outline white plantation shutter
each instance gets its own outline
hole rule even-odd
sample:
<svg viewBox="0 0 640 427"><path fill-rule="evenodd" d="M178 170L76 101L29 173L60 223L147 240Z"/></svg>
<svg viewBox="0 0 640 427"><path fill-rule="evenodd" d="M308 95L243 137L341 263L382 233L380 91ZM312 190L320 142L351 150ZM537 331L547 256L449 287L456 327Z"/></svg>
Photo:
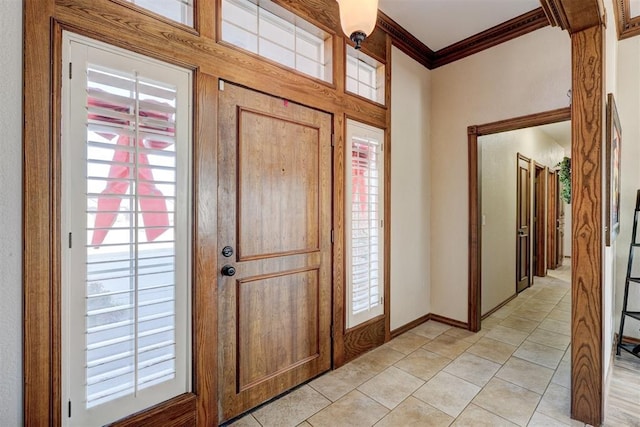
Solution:
<svg viewBox="0 0 640 427"><path fill-rule="evenodd" d="M352 327L384 313L383 298L383 279L384 235L383 231L384 193L383 153L382 148L384 134L382 130L347 120L347 191L346 216L347 254L348 310L348 327Z"/></svg>
<svg viewBox="0 0 640 427"><path fill-rule="evenodd" d="M190 72L110 49L87 46L88 42L78 37L65 35L74 78L64 86L63 122L66 130L63 140L63 235L70 237L63 245L63 311L67 334L63 333L65 376L68 382L62 386L72 406L68 425L102 425L189 391L189 346L190 342L189 289L189 234Z"/></svg>

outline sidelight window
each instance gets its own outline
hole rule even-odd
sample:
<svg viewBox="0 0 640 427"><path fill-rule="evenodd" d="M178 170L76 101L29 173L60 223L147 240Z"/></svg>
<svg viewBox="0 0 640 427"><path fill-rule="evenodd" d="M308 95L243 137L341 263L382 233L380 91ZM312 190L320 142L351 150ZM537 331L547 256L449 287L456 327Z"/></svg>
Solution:
<svg viewBox="0 0 640 427"><path fill-rule="evenodd" d="M136 412L190 390L190 275L189 271L190 249L190 72L78 37L65 34L65 66L69 65L69 78L63 81L62 199L63 315L63 414L68 425L102 425Z"/></svg>
<svg viewBox="0 0 640 427"><path fill-rule="evenodd" d="M348 303L347 327L353 327L377 316L383 314L383 289L384 277L383 273L384 247L384 168L383 151L384 131L347 119L346 168L347 185L346 216L346 231L347 241L346 248Z"/></svg>

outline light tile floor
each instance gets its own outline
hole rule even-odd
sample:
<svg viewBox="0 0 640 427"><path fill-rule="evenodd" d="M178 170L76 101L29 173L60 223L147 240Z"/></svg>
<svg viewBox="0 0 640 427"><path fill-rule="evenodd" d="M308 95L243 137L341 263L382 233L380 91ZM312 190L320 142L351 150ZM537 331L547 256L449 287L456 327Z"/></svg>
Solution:
<svg viewBox="0 0 640 427"><path fill-rule="evenodd" d="M535 277L535 284L485 320L479 333L474 333L432 321L426 322L342 367L330 372L259 408L232 423L235 426L424 426L584 426L570 418L570 269L568 265L549 273L545 278ZM606 426L640 426L640 364L628 356L617 360L612 379L612 390L620 383L628 388L612 392L608 402L618 405L613 409L607 408ZM629 381L637 381L629 388Z"/></svg>

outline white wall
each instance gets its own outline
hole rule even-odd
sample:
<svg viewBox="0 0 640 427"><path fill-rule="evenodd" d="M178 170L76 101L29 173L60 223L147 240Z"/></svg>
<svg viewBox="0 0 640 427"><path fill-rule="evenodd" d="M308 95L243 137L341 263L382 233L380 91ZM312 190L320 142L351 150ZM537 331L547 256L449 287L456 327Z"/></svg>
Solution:
<svg viewBox="0 0 640 427"><path fill-rule="evenodd" d="M481 314L485 314L505 301L516 293L516 246L517 154L519 153L542 165L553 169L564 156L564 148L542 131L536 128L529 128L483 136L478 139L480 155L481 214L484 222L481 229L481 244L482 250L481 269L482 273L481 304ZM535 166L531 164L531 181L532 187L530 195L532 199L534 194L533 183L535 175ZM530 204L533 219L533 199ZM532 228L530 235L534 233Z"/></svg>
<svg viewBox="0 0 640 427"><path fill-rule="evenodd" d="M19 426L22 422L22 335L21 240L21 194L22 182L21 175L22 153L21 132L22 112L21 108L22 86L22 0L1 0L0 5L0 26L3 34L0 40L0 73L3 77L0 83L0 121L2 154L0 158L0 257L0 316L2 323L0 330L0 408L0 426Z"/></svg>
<svg viewBox="0 0 640 427"><path fill-rule="evenodd" d="M430 122L431 72L395 47L392 49L391 116L391 285L390 317L392 331L430 312L430 203L431 195L430 172Z"/></svg>
<svg viewBox="0 0 640 427"><path fill-rule="evenodd" d="M640 114L640 36L623 40L618 43L618 58L616 102L622 129L621 160L621 205L620 232L616 240L615 269L616 274L614 290L615 303L613 312L614 322L614 331L618 333L627 265L637 190L640 189L640 169L637 162L640 157L640 122L637 118ZM627 318L624 335L640 338L640 322ZM640 289L635 285L636 292L629 292L629 307L633 309L640 307ZM636 252L634 265L640 265L640 252Z"/></svg>
<svg viewBox="0 0 640 427"><path fill-rule="evenodd" d="M569 35L557 28L547 27L432 71L431 162L432 197L431 205L431 312L458 320L467 322L468 256L468 174L467 127L568 106L567 92L571 86L571 53Z"/></svg>
<svg viewBox="0 0 640 427"><path fill-rule="evenodd" d="M622 253L627 252L618 249L623 247L617 238L610 247L605 247L603 263L604 276L603 291L603 323L602 327L603 345L603 382L606 391L606 382L611 362L611 355L614 337L615 316L620 317L615 311L615 289L616 277L623 277L627 270L620 275L616 270L616 258L618 252ZM605 0L609 23L605 35L605 92L614 94L617 104L618 93L616 89L617 85L617 66L618 52L617 31L613 11L615 7L612 0ZM635 159L627 158L626 165L635 169ZM603 225L606 225L606 201L604 200L603 213ZM605 187L607 177L603 174L603 196L607 197ZM605 152L603 148L603 172L605 171ZM625 195L621 186L621 199ZM627 141L623 137L622 144ZM622 160L622 168L624 168L624 160ZM620 147L624 150L624 144ZM621 204L621 210L625 206ZM624 151L621 156L625 156ZM633 197L635 202L635 193Z"/></svg>

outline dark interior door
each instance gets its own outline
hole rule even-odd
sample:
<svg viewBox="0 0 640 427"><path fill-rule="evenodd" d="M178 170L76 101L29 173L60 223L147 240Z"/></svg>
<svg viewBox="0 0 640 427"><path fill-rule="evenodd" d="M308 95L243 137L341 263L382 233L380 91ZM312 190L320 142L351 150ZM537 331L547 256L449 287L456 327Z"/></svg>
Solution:
<svg viewBox="0 0 640 427"><path fill-rule="evenodd" d="M530 160L518 154L517 183L517 220L516 225L517 229L516 238L516 289L518 293L530 286L530 240L531 208L530 203L531 199L530 164Z"/></svg>
<svg viewBox="0 0 640 427"><path fill-rule="evenodd" d="M564 229L565 215L564 204L560 196L560 184L558 181L557 202L557 214L556 247L556 267L559 267L563 265L564 255Z"/></svg>
<svg viewBox="0 0 640 427"><path fill-rule="evenodd" d="M542 165L535 164L534 199L534 231L533 235L534 257L534 275L541 277L546 276L547 270L545 256L546 248L545 244L546 228L546 197L545 193L546 185L546 170Z"/></svg>
<svg viewBox="0 0 640 427"><path fill-rule="evenodd" d="M556 171L549 171L547 183L548 183L547 197L548 201L548 222L547 245L547 265L549 269L553 269L557 268L558 242L558 199L558 177Z"/></svg>
<svg viewBox="0 0 640 427"><path fill-rule="evenodd" d="M219 102L218 239L220 272L218 277L219 303L219 327L218 332L220 421L228 420L329 369L331 362L331 139L332 119L330 115L227 83L220 92Z"/></svg>

